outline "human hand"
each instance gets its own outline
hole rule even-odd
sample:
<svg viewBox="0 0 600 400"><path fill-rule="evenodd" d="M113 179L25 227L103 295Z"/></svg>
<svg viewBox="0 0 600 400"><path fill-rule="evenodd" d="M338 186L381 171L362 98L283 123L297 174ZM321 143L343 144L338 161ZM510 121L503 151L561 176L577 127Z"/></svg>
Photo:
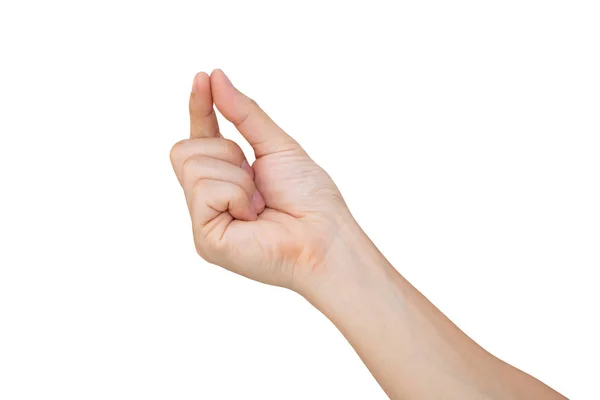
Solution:
<svg viewBox="0 0 600 400"><path fill-rule="evenodd" d="M190 138L177 143L171 150L171 159L175 172L184 191L191 217L196 249L205 260L255 280L299 291L325 269L329 268L327 262L331 249L338 240L340 230L354 223L338 189L327 173L309 157L299 144L278 127L256 103L237 90L221 70L214 70L210 77L204 73L197 74L194 80L189 106L191 125ZM228 121L232 122L254 149L256 160L250 167L241 149L236 143L221 137L212 102Z"/></svg>

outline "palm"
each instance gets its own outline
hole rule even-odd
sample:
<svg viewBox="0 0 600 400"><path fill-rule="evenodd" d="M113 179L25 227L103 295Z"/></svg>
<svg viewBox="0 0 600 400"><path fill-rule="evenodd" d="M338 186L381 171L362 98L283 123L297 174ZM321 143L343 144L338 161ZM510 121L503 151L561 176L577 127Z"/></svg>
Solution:
<svg viewBox="0 0 600 400"><path fill-rule="evenodd" d="M291 285L297 266L317 263L322 256L315 249L320 248L329 235L325 224L335 211L330 205L338 202L341 207L343 202L337 188L328 175L301 150L297 149L268 155L258 159L254 164L255 180L257 187L264 197L267 206L256 221L231 221L222 238L222 244L235 254L234 258L242 261L238 267L240 273L255 279L268 282L273 273L287 281L285 285Z"/></svg>

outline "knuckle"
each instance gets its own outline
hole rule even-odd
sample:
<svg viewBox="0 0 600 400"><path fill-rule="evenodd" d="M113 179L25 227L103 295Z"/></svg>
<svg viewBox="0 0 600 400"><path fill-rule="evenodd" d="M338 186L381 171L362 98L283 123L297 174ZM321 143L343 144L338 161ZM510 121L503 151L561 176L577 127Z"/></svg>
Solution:
<svg viewBox="0 0 600 400"><path fill-rule="evenodd" d="M243 152L239 145L235 142L233 140L227 139L223 139L224 141L225 152L229 157L230 155L233 159L242 158L243 156Z"/></svg>
<svg viewBox="0 0 600 400"><path fill-rule="evenodd" d="M188 172L192 169L196 169L200 167L204 164L206 158L205 156L197 155L187 157L183 162L182 165L182 174L184 178Z"/></svg>
<svg viewBox="0 0 600 400"><path fill-rule="evenodd" d="M184 169L188 169L191 167L198 165L200 161L199 158L200 156L195 155L193 156L188 157L183 161L183 165L182 163Z"/></svg>
<svg viewBox="0 0 600 400"><path fill-rule="evenodd" d="M191 190L191 193L192 199L196 199L200 198L201 195L203 195L207 188L207 183L204 179L200 179L193 183Z"/></svg>
<svg viewBox="0 0 600 400"><path fill-rule="evenodd" d="M182 180L184 183L189 182L190 177L194 175L193 174L192 171L197 162L197 160L193 157L188 157L183 161L181 169L181 176Z"/></svg>
<svg viewBox="0 0 600 400"><path fill-rule="evenodd" d="M175 160L179 157L182 152L182 150L185 146L189 139L186 139L179 141L173 145L170 151L170 157L171 161Z"/></svg>

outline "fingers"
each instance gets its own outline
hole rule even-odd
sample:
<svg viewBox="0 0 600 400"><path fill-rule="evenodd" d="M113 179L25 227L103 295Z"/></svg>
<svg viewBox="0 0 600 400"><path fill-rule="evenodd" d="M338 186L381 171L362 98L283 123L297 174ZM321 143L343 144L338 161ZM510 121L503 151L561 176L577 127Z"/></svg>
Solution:
<svg viewBox="0 0 600 400"><path fill-rule="evenodd" d="M221 191L215 191L216 201L223 203L220 207L210 210L196 204L198 198L207 203L210 193L205 193L202 198L196 195L197 187L201 181L207 181L221 182L227 186L234 185L245 194L246 202L236 201L236 209L229 213L236 219L255 220L265 207L264 199L258 191L253 180L254 174L241 149L235 142L221 138L196 138L181 141L174 145L170 155L174 170L184 190L190 211L199 207L205 211L200 218L201 223L206 223L207 214L214 215L216 209L227 211L227 199L217 197ZM231 188L226 193L234 194ZM242 204L246 204L246 209L242 210Z"/></svg>
<svg viewBox="0 0 600 400"><path fill-rule="evenodd" d="M229 182L207 179L201 179L196 182L191 189L190 198L190 211L195 230L202 228L226 212L232 217L239 220L251 221L256 220L257 215L252 209L249 197L243 188L237 185Z"/></svg>
<svg viewBox="0 0 600 400"><path fill-rule="evenodd" d="M250 174L243 168L226 161L203 155L195 154L186 158L181 165L180 180L191 212L198 209L202 211L198 219L192 214L194 223L205 224L217 215L216 211L222 212L229 211L233 218L250 221L255 220L265 207L264 200L258 191ZM219 182L230 189L225 190L215 189L211 186L211 190L198 195L198 185L202 186L204 181ZM237 199L241 190L244 195L245 201ZM221 196L225 193L235 197L228 198ZM235 204L234 210L228 208ZM232 184L238 189L231 189ZM211 207L206 209L206 203Z"/></svg>
<svg viewBox="0 0 600 400"><path fill-rule="evenodd" d="M215 137L220 137L217 119L214 110L209 76L205 72L200 72L195 77L193 83L189 101L190 127L190 138Z"/></svg>
<svg viewBox="0 0 600 400"><path fill-rule="evenodd" d="M175 144L171 151L170 156L173 167L178 178L181 184L182 169L184 161L191 156L196 155L201 155L210 157L227 162L231 164L243 168L253 179L254 175L253 169L249 165L242 150L237 143L227 139L219 138L198 138L183 140Z"/></svg>
<svg viewBox="0 0 600 400"><path fill-rule="evenodd" d="M251 199L256 191L255 183L250 176L241 168L224 161L200 155L195 155L186 159L183 166L182 175L182 185L188 196L198 180L206 179L229 182L241 187L246 193L247 197Z"/></svg>
<svg viewBox="0 0 600 400"><path fill-rule="evenodd" d="M257 158L277 152L300 149L299 145L279 127L271 119L254 101L243 94L234 87L226 76L221 70L217 69L210 75L210 84L212 91L212 97L217 108L226 119L233 123L254 149Z"/></svg>

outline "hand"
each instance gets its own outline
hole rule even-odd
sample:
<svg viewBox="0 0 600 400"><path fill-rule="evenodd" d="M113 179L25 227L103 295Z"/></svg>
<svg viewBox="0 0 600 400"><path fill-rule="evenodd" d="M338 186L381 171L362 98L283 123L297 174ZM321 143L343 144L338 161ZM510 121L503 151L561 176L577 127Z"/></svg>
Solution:
<svg viewBox="0 0 600 400"><path fill-rule="evenodd" d="M353 221L338 189L326 172L315 163L297 143L272 121L256 103L237 90L222 71L216 70L209 76L200 72L194 80L189 106L191 125L190 138L177 143L171 151L171 160L176 174L183 188L191 217L196 249L205 260L255 280L296 290L309 283L315 273L322 273L331 248L337 240L340 229ZM251 167L237 144L221 136L212 102L228 121L232 122L254 149L256 160Z"/></svg>

